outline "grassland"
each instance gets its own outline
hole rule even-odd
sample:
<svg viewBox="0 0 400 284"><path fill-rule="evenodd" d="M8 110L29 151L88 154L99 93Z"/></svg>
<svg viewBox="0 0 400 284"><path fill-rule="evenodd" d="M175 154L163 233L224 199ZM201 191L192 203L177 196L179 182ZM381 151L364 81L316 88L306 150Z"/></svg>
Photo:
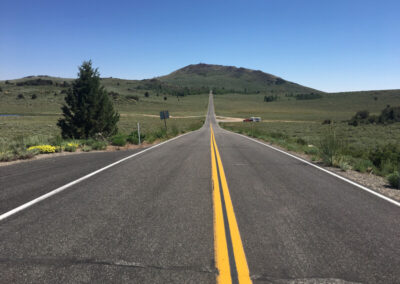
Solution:
<svg viewBox="0 0 400 284"><path fill-rule="evenodd" d="M217 115L223 116L244 118L254 116L260 116L263 121L259 123L222 123L222 126L233 131L260 138L282 146L290 150L307 153L313 156L313 159L320 159L319 150L322 141L327 134L334 132L340 143L340 154L333 163L345 169L350 167L362 172L371 171L381 175L386 175L394 171L398 168L396 157L400 153L393 149L399 149L400 133L400 123L386 124L371 124L356 126L350 126L347 122L357 111L367 110L372 114L378 115L387 105L400 106L400 90L388 90L386 91L377 91L323 94L323 98L310 100L297 100L293 97L282 95L274 102L263 102L262 96L256 95L244 95L232 94L215 96L214 102ZM383 149L388 149L387 145L393 145L390 151L394 151L390 161L383 160L379 166L373 163L371 156ZM331 120L333 124L323 124L323 120Z"/></svg>
<svg viewBox="0 0 400 284"><path fill-rule="evenodd" d="M157 93L153 90L137 89L141 81L104 78L101 82L107 90L119 94L112 99L117 110L121 115L118 125L119 131L127 134L137 129L137 123L140 123L141 130L151 141L156 138L150 138L153 133L160 132L164 127L164 123L159 118L159 111L168 110L171 116L167 123L169 137L191 130L199 128L204 120L208 102L208 95L202 95L178 97ZM5 81L0 82L0 115L19 115L17 116L0 116L0 152L4 150L17 139L32 137L40 141L48 141L61 134L60 130L56 125L57 121L61 116L61 107L64 102L65 93L68 88L63 82L71 83L71 79L43 77L53 81L53 85L31 86L18 86L16 83L38 78L36 77L9 81L6 85ZM31 99L33 95L37 95L35 99ZM148 93L148 98L143 94Z"/></svg>

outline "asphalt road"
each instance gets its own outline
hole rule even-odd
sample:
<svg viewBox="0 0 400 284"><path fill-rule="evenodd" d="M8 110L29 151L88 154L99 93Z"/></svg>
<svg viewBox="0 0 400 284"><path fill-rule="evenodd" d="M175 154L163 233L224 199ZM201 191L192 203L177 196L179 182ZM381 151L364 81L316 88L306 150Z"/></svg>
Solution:
<svg viewBox="0 0 400 284"><path fill-rule="evenodd" d="M137 155L84 180L0 222L0 283L214 283L224 275L224 262L229 272L226 277L245 283L245 277L239 278L247 266L249 279L256 283L400 283L400 207L297 160L240 136L220 129L215 121L212 97L205 125L199 130ZM95 153L54 158L0 167L0 215L29 201L120 159L132 155L132 152ZM238 259L239 251L243 252L242 259ZM215 134L211 137L210 124Z"/></svg>

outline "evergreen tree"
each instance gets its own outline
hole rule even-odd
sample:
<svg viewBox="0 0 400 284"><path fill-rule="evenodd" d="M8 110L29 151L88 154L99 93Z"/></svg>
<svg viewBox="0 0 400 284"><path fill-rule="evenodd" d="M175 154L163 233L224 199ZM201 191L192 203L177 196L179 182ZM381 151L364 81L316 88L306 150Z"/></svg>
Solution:
<svg viewBox="0 0 400 284"><path fill-rule="evenodd" d="M62 106L63 118L60 118L57 124L61 129L63 138L76 138L76 139L93 137L97 134L107 137L117 132L117 123L119 120L119 114L115 111L112 103L105 89L100 83L100 76L97 68L93 70L91 61L85 61L79 68L78 78L73 83L71 88L67 92L65 99L66 104Z"/></svg>

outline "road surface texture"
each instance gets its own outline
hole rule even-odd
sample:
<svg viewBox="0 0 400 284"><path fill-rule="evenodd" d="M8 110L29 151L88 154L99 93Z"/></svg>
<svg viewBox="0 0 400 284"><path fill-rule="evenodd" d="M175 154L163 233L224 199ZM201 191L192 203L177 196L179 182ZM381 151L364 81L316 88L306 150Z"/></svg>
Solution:
<svg viewBox="0 0 400 284"><path fill-rule="evenodd" d="M220 129L215 120L213 101L211 95L206 123L201 129L132 157L64 189L58 193L0 221L0 283L216 283L355 283L400 283L400 207L309 165L238 135ZM110 153L94 153L46 159L0 167L0 215L107 165L142 150Z"/></svg>

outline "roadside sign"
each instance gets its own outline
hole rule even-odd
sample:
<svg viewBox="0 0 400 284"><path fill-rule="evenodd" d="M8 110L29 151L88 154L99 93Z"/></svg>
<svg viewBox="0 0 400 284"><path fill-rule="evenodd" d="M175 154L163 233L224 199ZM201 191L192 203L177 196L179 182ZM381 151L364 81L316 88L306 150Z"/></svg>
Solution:
<svg viewBox="0 0 400 284"><path fill-rule="evenodd" d="M169 111L167 110L165 111L161 111L160 114L160 119L164 119L164 120L169 118Z"/></svg>
<svg viewBox="0 0 400 284"><path fill-rule="evenodd" d="M167 132L167 128L166 119L170 118L169 117L169 111L167 110L163 110L165 111L161 111L160 114L160 119L163 120L164 120L165 128Z"/></svg>

